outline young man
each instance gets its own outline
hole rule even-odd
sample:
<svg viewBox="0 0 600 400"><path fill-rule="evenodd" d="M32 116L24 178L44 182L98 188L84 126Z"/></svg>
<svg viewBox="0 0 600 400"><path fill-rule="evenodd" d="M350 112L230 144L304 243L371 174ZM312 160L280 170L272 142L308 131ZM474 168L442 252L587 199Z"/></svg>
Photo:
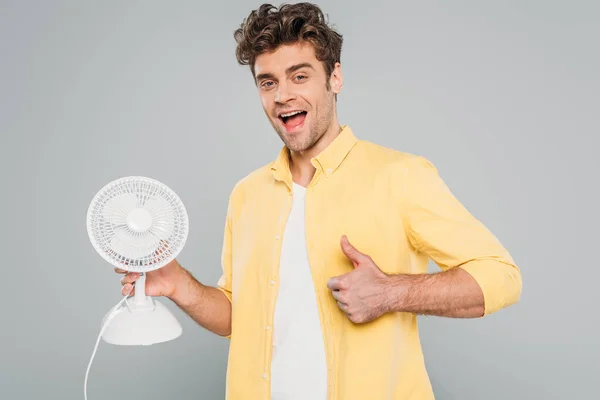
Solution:
<svg viewBox="0 0 600 400"><path fill-rule="evenodd" d="M383 399L422 400L434 397L424 364L417 328L417 314L476 319L518 302L521 291L521 273L509 254L488 230L464 208L451 193L428 160L357 139L349 127L339 125L335 101L344 84L340 62L342 37L327 26L322 11L315 5L303 3L276 8L267 4L252 12L236 32L238 63L249 65L267 118L285 145L276 159L238 182L229 199L222 255L223 274L216 287L206 286L194 279L177 261L147 275L148 295L169 297L204 328L231 339L227 379L227 399L378 400ZM123 294L130 292L138 274L127 274L123 279ZM429 257L443 270L434 274L426 273Z"/></svg>

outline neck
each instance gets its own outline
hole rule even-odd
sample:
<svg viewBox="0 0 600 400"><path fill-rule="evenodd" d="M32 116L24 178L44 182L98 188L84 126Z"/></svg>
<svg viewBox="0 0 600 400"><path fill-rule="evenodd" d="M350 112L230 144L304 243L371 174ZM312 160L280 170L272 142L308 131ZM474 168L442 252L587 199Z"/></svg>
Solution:
<svg viewBox="0 0 600 400"><path fill-rule="evenodd" d="M316 170L309 160L318 155L322 151L340 134L341 128L336 118L335 117L333 122L329 128L313 146L304 151L298 152L290 151L290 169L292 174L292 178L294 182L302 186L308 186L314 175Z"/></svg>

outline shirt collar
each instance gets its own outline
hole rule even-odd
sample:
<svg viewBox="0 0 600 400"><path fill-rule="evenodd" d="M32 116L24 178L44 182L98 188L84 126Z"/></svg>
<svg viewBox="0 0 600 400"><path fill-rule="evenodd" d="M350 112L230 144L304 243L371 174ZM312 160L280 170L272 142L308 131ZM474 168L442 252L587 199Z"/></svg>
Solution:
<svg viewBox="0 0 600 400"><path fill-rule="evenodd" d="M341 127L341 131L335 139L320 153L311 159L311 164L328 177L335 172L357 142L358 141L349 126L345 125ZM289 160L289 151L285 145L279 152L278 156L271 164L271 169L276 179L286 181L291 181L291 174Z"/></svg>

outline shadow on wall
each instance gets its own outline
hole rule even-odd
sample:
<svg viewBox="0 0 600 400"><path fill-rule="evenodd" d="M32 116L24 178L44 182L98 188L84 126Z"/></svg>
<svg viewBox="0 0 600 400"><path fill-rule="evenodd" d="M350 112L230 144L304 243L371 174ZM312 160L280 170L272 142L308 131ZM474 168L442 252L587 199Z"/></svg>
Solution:
<svg viewBox="0 0 600 400"><path fill-rule="evenodd" d="M456 400L456 397L445 389L445 388L441 386L439 382L432 378L430 378L433 389L435 400Z"/></svg>

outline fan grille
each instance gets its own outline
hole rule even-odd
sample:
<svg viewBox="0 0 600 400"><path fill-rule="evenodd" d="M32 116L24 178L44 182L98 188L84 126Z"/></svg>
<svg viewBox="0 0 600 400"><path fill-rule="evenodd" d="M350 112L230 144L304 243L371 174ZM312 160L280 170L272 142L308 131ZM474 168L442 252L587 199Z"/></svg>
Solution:
<svg viewBox="0 0 600 400"><path fill-rule="evenodd" d="M129 271L146 272L160 268L174 259L181 250L187 239L189 227L187 212L181 200L173 191L163 184L153 179L142 177L125 177L109 183L96 194L89 207L87 217L88 235L96 251L107 261L114 266Z"/></svg>

